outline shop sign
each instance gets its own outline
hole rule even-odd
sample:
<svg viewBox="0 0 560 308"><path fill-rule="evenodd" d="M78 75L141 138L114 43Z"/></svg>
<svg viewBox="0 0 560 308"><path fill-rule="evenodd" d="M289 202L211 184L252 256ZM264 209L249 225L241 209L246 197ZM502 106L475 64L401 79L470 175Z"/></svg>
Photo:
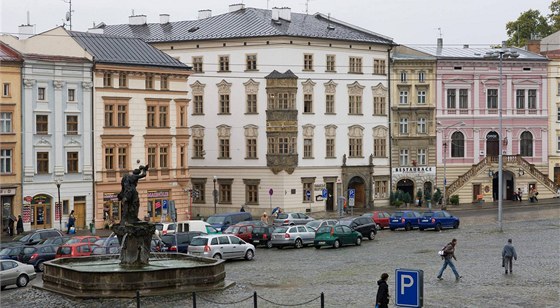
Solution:
<svg viewBox="0 0 560 308"><path fill-rule="evenodd" d="M436 168L432 166L422 166L420 167L401 167L393 168L392 171L393 175L416 175L420 176L425 175L431 175L435 176L436 172Z"/></svg>

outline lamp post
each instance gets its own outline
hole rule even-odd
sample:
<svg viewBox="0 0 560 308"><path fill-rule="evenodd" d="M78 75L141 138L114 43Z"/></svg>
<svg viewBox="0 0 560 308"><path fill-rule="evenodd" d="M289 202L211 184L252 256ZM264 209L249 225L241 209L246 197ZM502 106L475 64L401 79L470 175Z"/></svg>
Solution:
<svg viewBox="0 0 560 308"><path fill-rule="evenodd" d="M217 212L217 206L218 192L216 188L217 176L214 176L213 179L213 183L214 187L213 192L214 210L215 215Z"/></svg>
<svg viewBox="0 0 560 308"><path fill-rule="evenodd" d="M446 177L446 171L447 143L447 139L445 131L449 128L456 126L464 126L465 122L461 121L447 126L443 128L444 140L443 146L444 150L443 160L444 166L444 170L443 189L443 193L442 208L446 208L446 188L447 184ZM429 203L431 210L431 202L430 205Z"/></svg>
<svg viewBox="0 0 560 308"><path fill-rule="evenodd" d="M57 206L59 215L59 228L62 233L62 207L60 193L60 188L62 181L59 177L55 181L57 187L58 195L58 202Z"/></svg>
<svg viewBox="0 0 560 308"><path fill-rule="evenodd" d="M512 51L504 49L497 49L499 50L487 52L484 56L486 58L495 59L499 59L499 75L498 98L498 105L497 103L499 122L499 143L498 147L499 151L498 156L498 215L499 231L503 231L502 226L502 220L503 186L503 157L502 142L503 138L502 131L502 82L503 75L502 73L503 63L503 59L512 58L516 58L520 56L516 51Z"/></svg>

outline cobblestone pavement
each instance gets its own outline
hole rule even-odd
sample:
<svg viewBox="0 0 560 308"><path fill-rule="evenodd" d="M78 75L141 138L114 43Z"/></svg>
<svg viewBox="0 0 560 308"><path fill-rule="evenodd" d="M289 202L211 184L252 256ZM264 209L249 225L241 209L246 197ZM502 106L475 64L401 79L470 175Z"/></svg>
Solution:
<svg viewBox="0 0 560 308"><path fill-rule="evenodd" d="M220 304L235 302L252 296L254 291L261 297L269 301L258 299L258 307L280 307L315 300L299 307L320 307L318 296L324 291L326 307L372 307L377 288L375 284L382 272L388 272L390 292L394 296L394 272L396 268L420 269L424 271L424 307L558 307L560 288L560 208L549 208L504 215L503 232L498 232L495 221L495 215L469 216L462 220L460 229L440 232L426 231L380 231L374 241L364 240L361 247L348 246L337 250L305 248L299 250L288 248L280 250L259 248L254 261L230 261L226 263L227 279L236 282L235 286L223 291L201 293L197 294L197 307L253 307L252 298L229 306ZM107 299L73 300L51 293L28 287L3 291L0 297L2 307L136 307L135 299ZM442 262L436 252L453 238L458 238L456 266L463 279L457 283L449 269L444 272L444 281L437 281L436 276ZM192 307L192 299L189 294L168 297L141 298L142 307ZM501 264L501 250L508 238L512 238L520 259L514 263L514 275L503 275Z"/></svg>

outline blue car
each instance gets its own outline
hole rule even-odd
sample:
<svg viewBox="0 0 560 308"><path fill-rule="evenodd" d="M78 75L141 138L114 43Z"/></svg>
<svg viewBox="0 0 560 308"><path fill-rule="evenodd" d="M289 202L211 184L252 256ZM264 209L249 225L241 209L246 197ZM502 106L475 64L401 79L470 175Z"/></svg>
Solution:
<svg viewBox="0 0 560 308"><path fill-rule="evenodd" d="M434 228L437 232L444 228L451 228L458 229L460 222L459 218L452 215L447 212L442 210L436 211L430 211L423 213L423 216L420 221L419 230L422 231L426 229Z"/></svg>
<svg viewBox="0 0 560 308"><path fill-rule="evenodd" d="M415 211L406 210L404 211L399 211L392 214L390 218L389 225L390 230L393 231L397 229L403 228L407 231L414 229L419 227L419 223L422 216L419 212Z"/></svg>

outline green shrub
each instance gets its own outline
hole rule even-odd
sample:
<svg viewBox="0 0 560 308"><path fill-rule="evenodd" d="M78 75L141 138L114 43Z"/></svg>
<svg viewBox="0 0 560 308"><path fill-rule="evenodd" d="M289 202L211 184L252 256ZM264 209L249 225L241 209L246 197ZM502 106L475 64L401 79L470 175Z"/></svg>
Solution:
<svg viewBox="0 0 560 308"><path fill-rule="evenodd" d="M449 200L452 205L458 205L459 203L459 196L457 195L452 195Z"/></svg>

